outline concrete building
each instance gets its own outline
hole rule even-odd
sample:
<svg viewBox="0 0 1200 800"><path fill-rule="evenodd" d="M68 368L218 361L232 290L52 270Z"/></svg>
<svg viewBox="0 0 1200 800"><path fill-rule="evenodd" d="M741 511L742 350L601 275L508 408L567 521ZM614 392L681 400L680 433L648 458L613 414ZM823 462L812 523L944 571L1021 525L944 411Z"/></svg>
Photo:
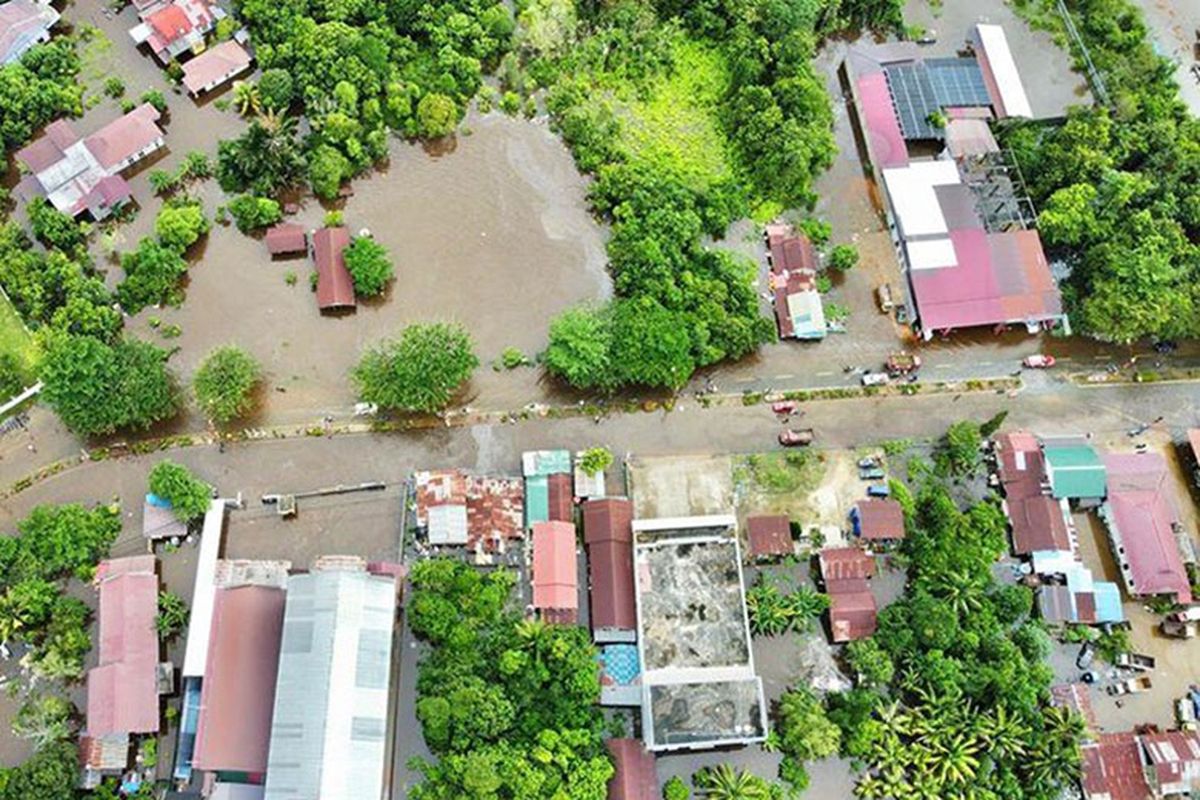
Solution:
<svg viewBox="0 0 1200 800"><path fill-rule="evenodd" d="M634 520L634 568L638 622L638 649L642 672L642 732L650 751L711 748L764 741L767 732L766 707L762 682L754 670L735 517L731 515Z"/></svg>
<svg viewBox="0 0 1200 800"><path fill-rule="evenodd" d="M309 573L289 577L271 731L264 800L379 800L382 793L387 747L393 633L398 592L394 578L369 574L363 560L348 557L320 559Z"/></svg>

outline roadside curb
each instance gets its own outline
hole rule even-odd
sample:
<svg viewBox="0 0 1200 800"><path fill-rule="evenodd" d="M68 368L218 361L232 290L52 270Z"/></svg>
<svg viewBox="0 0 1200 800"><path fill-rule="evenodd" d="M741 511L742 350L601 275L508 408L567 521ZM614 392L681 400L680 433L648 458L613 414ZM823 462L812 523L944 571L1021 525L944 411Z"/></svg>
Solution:
<svg viewBox="0 0 1200 800"><path fill-rule="evenodd" d="M513 424L541 419L603 418L619 414L670 412L687 396L599 404L582 402L567 406L530 405L518 411L451 411L443 416L314 425L295 424L242 430L223 434L211 430L97 447L47 465L15 482L0 494L0 498L10 498L50 478L83 464L190 447L271 440L281 440L381 433L398 433L489 424ZM807 402L877 398L917 397L950 394L1017 391L1024 386L1019 378L1002 377L874 387L840 387L701 395L694 398L700 408L745 407L783 400Z"/></svg>

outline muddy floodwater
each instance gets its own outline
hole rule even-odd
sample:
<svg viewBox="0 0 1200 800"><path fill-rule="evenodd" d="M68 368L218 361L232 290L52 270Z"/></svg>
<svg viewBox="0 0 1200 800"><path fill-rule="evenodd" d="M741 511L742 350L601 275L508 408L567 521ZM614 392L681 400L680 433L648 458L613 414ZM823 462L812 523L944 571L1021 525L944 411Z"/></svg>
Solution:
<svg viewBox="0 0 1200 800"><path fill-rule="evenodd" d="M252 352L265 365L269 387L262 422L290 422L320 413L339 413L355 402L347 374L363 348L414 322L445 320L461 322L474 337L483 364L468 393L480 405L522 404L536 392L537 371L529 368L498 372L489 367L506 347L517 347L531 357L544 348L550 318L575 303L606 298L611 290L605 267L604 231L586 211L585 184L562 143L543 125L492 115L467 120L468 132L435 156L418 145L394 142L388 167L354 182L354 194L342 204L345 224L356 234L366 229L392 254L397 277L385 296L361 303L353 313L320 314L310 285L311 261L305 256L272 261L261 241L219 224L189 257L193 261L183 306L177 309L148 309L137 316L133 328L152 339L151 318L181 327L180 352L172 361L183 376L190 375L204 355L218 345L234 341ZM293 220L310 229L320 227L327 208L309 197ZM132 240L148 231L153 218L144 213L125 234ZM223 198L211 183L203 188L210 213Z"/></svg>

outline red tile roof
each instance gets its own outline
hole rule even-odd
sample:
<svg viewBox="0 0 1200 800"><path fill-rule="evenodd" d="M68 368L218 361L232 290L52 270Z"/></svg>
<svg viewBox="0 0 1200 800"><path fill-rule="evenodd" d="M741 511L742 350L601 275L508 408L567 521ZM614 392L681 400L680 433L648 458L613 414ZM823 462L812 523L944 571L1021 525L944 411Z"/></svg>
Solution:
<svg viewBox="0 0 1200 800"><path fill-rule="evenodd" d="M1152 796L1145 779L1136 735L1131 732L1101 734L1098 743L1082 747L1083 762L1082 783L1085 798L1103 798L1107 800L1149 800Z"/></svg>
<svg viewBox="0 0 1200 800"><path fill-rule="evenodd" d="M857 502L855 507L858 519L858 532L862 538L870 540L903 540L905 533L903 509L897 500L890 498L870 498Z"/></svg>
<svg viewBox="0 0 1200 800"><path fill-rule="evenodd" d="M1178 517L1166 485L1169 475L1165 459L1156 453L1123 454L1107 453L1101 456L1107 472L1108 506L1120 534L1135 593L1139 595L1172 594L1182 603L1191 603L1190 585L1172 528Z"/></svg>
<svg viewBox="0 0 1200 800"><path fill-rule="evenodd" d="M343 252L350 242L350 235L346 227L320 228L312 236L313 257L318 274L317 293L318 308L322 309L354 307L356 303L352 278L345 264Z"/></svg>
<svg viewBox="0 0 1200 800"><path fill-rule="evenodd" d="M844 547L842 548L828 548L820 551L819 560L822 576L827 584L842 580L861 579L871 578L874 574L875 564L873 557L854 547Z"/></svg>
<svg viewBox="0 0 1200 800"><path fill-rule="evenodd" d="M149 103L145 103L105 126L84 140L85 145L105 170L111 170L164 137L164 133L156 124L161 115L157 109Z"/></svg>
<svg viewBox="0 0 1200 800"><path fill-rule="evenodd" d="M248 69L251 64L251 55L235 40L227 40L214 46L183 64L183 84L191 94L197 94L223 82Z"/></svg>
<svg viewBox="0 0 1200 800"><path fill-rule="evenodd" d="M572 523L549 521L535 523L532 527L533 550L532 567L532 604L535 609L553 612L552 622L574 622L577 617L578 601L578 585L575 528Z"/></svg>
<svg viewBox="0 0 1200 800"><path fill-rule="evenodd" d="M793 543L791 538L789 518L785 515L758 515L748 517L746 522L750 553L754 557L789 555L794 552Z"/></svg>
<svg viewBox="0 0 1200 800"><path fill-rule="evenodd" d="M548 490L548 518L552 521L574 522L573 476L568 473L555 473L547 476Z"/></svg>
<svg viewBox="0 0 1200 800"><path fill-rule="evenodd" d="M144 733L159 731L159 702L156 673L159 653L159 642L155 627L157 612L158 579L155 571L156 559L152 556L138 556L104 561L97 568L95 581L99 588L98 666L89 671L87 677L87 712L86 733L93 738L116 733Z"/></svg>
<svg viewBox="0 0 1200 800"><path fill-rule="evenodd" d="M615 771L608 784L608 800L659 800L659 792L654 755L649 752L638 739L623 738L607 740L606 745L613 759Z"/></svg>
<svg viewBox="0 0 1200 800"><path fill-rule="evenodd" d="M303 227L293 223L281 223L269 228L264 237L265 245L271 255L277 255L301 252L307 250L307 236Z"/></svg>
<svg viewBox="0 0 1200 800"><path fill-rule="evenodd" d="M274 587L247 585L217 590L213 607L213 617L194 753L194 765L197 769L263 773L266 769L286 592Z"/></svg>
<svg viewBox="0 0 1200 800"><path fill-rule="evenodd" d="M166 45L185 35L192 30L194 26L183 9L175 4L171 4L148 15L145 21Z"/></svg>
<svg viewBox="0 0 1200 800"><path fill-rule="evenodd" d="M634 589L631 522L632 518L632 503L624 498L606 498L587 501L582 506L585 542L587 546L590 577L590 621L593 629L636 630L636 602Z"/></svg>

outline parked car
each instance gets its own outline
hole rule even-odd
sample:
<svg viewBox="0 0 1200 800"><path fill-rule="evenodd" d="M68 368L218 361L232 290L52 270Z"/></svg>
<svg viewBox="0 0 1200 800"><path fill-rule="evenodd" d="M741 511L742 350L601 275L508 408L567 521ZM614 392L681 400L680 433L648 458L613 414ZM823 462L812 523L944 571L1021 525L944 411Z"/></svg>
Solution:
<svg viewBox="0 0 1200 800"><path fill-rule="evenodd" d="M890 497L890 487L886 484L874 484L867 487L867 494L872 497Z"/></svg>
<svg viewBox="0 0 1200 800"><path fill-rule="evenodd" d="M1049 368L1055 366L1056 360L1053 356L1043 354L1035 354L1025 358L1022 363L1026 368Z"/></svg>
<svg viewBox="0 0 1200 800"><path fill-rule="evenodd" d="M886 477L885 471L879 467L873 467L869 468L860 468L859 473L860 480L879 480Z"/></svg>
<svg viewBox="0 0 1200 800"><path fill-rule="evenodd" d="M888 314L895 308L895 304L891 287L887 284L883 284L878 287L876 291L877 299L881 313Z"/></svg>
<svg viewBox="0 0 1200 800"><path fill-rule="evenodd" d="M793 414L798 410L799 404L795 401L782 401L773 403L772 402L771 409L776 415L787 416Z"/></svg>
<svg viewBox="0 0 1200 800"><path fill-rule="evenodd" d="M802 446L808 446L813 440L813 430L810 428L806 429L790 429L782 431L778 436L779 444L785 447Z"/></svg>
<svg viewBox="0 0 1200 800"><path fill-rule="evenodd" d="M1117 655L1115 664L1119 667L1144 671L1152 671L1156 665L1156 661L1153 657L1141 654L1131 653L1122 653Z"/></svg>
<svg viewBox="0 0 1200 800"><path fill-rule="evenodd" d="M866 372L861 377L861 382L863 386L873 386L884 385L888 383L890 379L888 374L884 372Z"/></svg>
<svg viewBox="0 0 1200 800"><path fill-rule="evenodd" d="M880 466L879 458L871 456L873 457L864 457L857 462L857 466L860 470L873 468Z"/></svg>
<svg viewBox="0 0 1200 800"><path fill-rule="evenodd" d="M909 323L909 316L907 307L902 304L896 306L895 313L895 320L897 324L906 325Z"/></svg>
<svg viewBox="0 0 1200 800"><path fill-rule="evenodd" d="M1082 670L1086 670L1090 666L1094 659L1094 646L1092 642L1084 642L1076 658L1076 666Z"/></svg>

